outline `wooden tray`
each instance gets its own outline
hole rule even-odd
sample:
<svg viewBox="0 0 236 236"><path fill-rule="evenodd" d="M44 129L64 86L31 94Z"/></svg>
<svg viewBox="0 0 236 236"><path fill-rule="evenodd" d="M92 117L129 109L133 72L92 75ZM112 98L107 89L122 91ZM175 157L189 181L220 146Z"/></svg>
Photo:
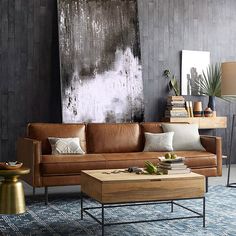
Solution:
<svg viewBox="0 0 236 236"><path fill-rule="evenodd" d="M22 167L23 163L19 162L17 162L17 164L13 166L8 165L7 162L0 162L0 169L11 170L20 169L18 168Z"/></svg>

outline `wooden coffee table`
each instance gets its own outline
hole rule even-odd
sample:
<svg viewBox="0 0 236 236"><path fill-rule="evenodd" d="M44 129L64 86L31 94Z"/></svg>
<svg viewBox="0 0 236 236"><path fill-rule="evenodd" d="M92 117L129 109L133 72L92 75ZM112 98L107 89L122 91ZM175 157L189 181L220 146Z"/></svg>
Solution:
<svg viewBox="0 0 236 236"><path fill-rule="evenodd" d="M81 172L81 219L83 219L83 213L85 213L102 225L102 235L104 235L104 226L133 223L140 223L167 220L172 220L194 218L203 218L203 227L205 227L205 177L201 175L193 173L173 175L140 175L133 173L129 173L124 170L89 170ZM195 214L193 216L176 217L161 219L140 220L127 222L123 222L105 223L104 212L106 208L131 206L135 206L155 204L162 204L165 203L170 204L171 208L171 212L173 212L173 206L175 205L183 208ZM202 199L202 212L198 212L182 205L176 201L181 200L188 200L190 199ZM83 194L85 194L92 198L102 205L98 207L83 207ZM102 219L96 218L91 212L91 210L101 208L102 215Z"/></svg>

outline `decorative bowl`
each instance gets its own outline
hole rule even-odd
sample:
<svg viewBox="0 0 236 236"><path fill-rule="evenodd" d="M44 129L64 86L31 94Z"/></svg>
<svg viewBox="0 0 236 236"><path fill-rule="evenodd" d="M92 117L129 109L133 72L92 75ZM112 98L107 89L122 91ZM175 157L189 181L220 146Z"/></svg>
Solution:
<svg viewBox="0 0 236 236"><path fill-rule="evenodd" d="M9 161L11 162L0 162L0 169L4 169L11 170L20 169L18 168L22 167L23 163L19 162L15 162Z"/></svg>

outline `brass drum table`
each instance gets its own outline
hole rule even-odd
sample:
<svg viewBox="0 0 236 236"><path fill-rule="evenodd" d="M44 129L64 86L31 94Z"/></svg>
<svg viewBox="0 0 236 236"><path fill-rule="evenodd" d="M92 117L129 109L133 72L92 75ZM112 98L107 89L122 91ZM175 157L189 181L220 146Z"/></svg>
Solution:
<svg viewBox="0 0 236 236"><path fill-rule="evenodd" d="M31 169L22 167L21 168L13 170L0 170L0 176L5 177L3 178L5 179L0 182L0 214L20 214L25 212L26 211L25 204L25 200L24 191L22 183L18 179L20 175L24 175L29 173Z"/></svg>

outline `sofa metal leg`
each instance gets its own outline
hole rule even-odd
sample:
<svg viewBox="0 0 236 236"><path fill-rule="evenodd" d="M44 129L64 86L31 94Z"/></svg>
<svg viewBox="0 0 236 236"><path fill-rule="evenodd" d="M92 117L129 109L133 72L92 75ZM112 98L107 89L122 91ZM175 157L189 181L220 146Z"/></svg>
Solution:
<svg viewBox="0 0 236 236"><path fill-rule="evenodd" d="M36 188L34 186L33 188L33 196L35 196L35 192Z"/></svg>
<svg viewBox="0 0 236 236"><path fill-rule="evenodd" d="M206 175L205 180L205 189L207 193L208 191L208 177Z"/></svg>
<svg viewBox="0 0 236 236"><path fill-rule="evenodd" d="M45 187L45 205L48 205L48 187Z"/></svg>

